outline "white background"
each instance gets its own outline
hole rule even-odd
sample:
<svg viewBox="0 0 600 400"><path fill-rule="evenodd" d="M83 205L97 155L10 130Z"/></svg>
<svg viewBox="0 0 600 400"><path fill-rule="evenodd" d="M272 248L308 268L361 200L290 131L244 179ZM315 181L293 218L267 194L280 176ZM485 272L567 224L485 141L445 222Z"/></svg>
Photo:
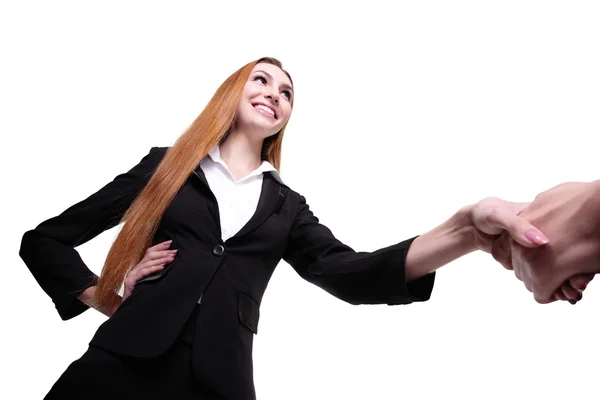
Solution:
<svg viewBox="0 0 600 400"><path fill-rule="evenodd" d="M0 284L2 377L0 399L40 399L72 361L80 357L104 316L92 310L64 323L17 254L23 233L89 195L138 162L152 146L170 146L198 114L221 82L243 64L263 56L277 56L294 77L296 104L284 142L282 177L291 187L305 195L314 212L343 241L358 250L374 250L434 228L462 206L491 195L522 202L563 181L600 179L598 148L600 94L600 10L597 1L537 1L299 2L267 1L161 2L4 1L0 7L0 130L2 137L2 247L5 251ZM593 281L580 304L538 305L517 279L486 254L471 254L439 270L431 301L407 306L350 306L302 280L285 262L280 264L265 295L254 350L256 387L259 399L508 399L598 399L600 285ZM78 248L89 267L98 273L117 230L112 230Z"/></svg>

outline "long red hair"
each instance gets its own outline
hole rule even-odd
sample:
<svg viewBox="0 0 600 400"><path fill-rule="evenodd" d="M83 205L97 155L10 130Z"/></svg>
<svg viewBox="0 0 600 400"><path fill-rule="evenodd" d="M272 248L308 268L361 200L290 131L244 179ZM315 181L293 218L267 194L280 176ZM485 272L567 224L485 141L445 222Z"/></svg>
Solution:
<svg viewBox="0 0 600 400"><path fill-rule="evenodd" d="M282 68L281 62L273 58L262 58L247 64L227 78L217 90L205 108L186 131L178 138L173 146L169 148L150 180L125 213L121 221L125 223L111 247L103 267L94 296L94 306L101 308L113 308L119 305L119 297L115 295L121 287L128 271L141 261L150 245L159 223L166 209L189 176L212 147L221 143L234 122L239 101L246 83L255 65L262 61ZM263 145L263 158L270 162L276 169L280 168L282 142L285 125L278 133L266 139Z"/></svg>

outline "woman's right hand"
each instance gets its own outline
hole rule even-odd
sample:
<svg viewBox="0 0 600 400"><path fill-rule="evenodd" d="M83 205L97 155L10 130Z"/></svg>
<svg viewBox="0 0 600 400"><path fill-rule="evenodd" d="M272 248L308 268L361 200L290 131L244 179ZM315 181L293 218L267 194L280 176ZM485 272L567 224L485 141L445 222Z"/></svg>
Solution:
<svg viewBox="0 0 600 400"><path fill-rule="evenodd" d="M124 283L124 292L122 298L123 301L130 296L137 282L141 279L151 274L164 269L165 264L172 262L178 250L168 250L173 240L169 240L158 244L152 247L148 248L142 260L127 273Z"/></svg>
<svg viewBox="0 0 600 400"><path fill-rule="evenodd" d="M143 259L135 266L130 270L126 276L124 284L124 293L120 300L119 305L128 297L130 296L137 282L141 279L164 268L165 264L173 260L178 250L167 250L173 241L170 240L156 245L147 249ZM89 306L96 309L110 318L119 306L108 309L97 308L93 301L96 288L96 286L90 286L77 297L80 301ZM114 296L119 296L116 292Z"/></svg>

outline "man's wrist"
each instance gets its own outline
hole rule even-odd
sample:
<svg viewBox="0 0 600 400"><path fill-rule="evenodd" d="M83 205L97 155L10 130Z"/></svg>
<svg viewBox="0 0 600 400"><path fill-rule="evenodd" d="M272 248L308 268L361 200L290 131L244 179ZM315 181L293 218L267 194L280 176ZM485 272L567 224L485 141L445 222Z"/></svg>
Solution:
<svg viewBox="0 0 600 400"><path fill-rule="evenodd" d="M600 180L597 180L590 183L590 192L589 201L591 209L590 209L588 214L589 222L594 224L596 233L600 234Z"/></svg>

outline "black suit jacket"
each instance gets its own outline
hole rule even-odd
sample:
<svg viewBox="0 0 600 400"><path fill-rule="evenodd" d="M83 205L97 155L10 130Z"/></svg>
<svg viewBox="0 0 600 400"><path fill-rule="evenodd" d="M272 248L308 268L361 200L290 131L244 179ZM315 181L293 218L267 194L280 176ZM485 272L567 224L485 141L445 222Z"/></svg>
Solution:
<svg viewBox="0 0 600 400"><path fill-rule="evenodd" d="M319 223L302 196L287 187L276 173L265 173L257 210L248 223L232 238L222 242L217 202L209 187L199 165L166 210L153 239L153 244L172 239L172 248L179 249L175 259L162 270L138 283L133 292L98 330L90 344L124 355L139 357L154 357L164 352L173 344L202 295L194 347L194 368L200 379L226 398L241 400L254 398L252 359L253 334L257 333L260 303L270 277L281 258L289 263L302 277L341 299L352 304L405 304L428 299L433 286L434 274L407 283L405 279L405 257L413 238L374 252L356 252L336 239L328 228ZM168 149L154 147L137 165L82 201L24 234L19 253L39 284L54 302L61 317L65 320L76 316L88 308L75 298L98 278L87 267L74 248L117 224L126 210L146 184Z"/></svg>

